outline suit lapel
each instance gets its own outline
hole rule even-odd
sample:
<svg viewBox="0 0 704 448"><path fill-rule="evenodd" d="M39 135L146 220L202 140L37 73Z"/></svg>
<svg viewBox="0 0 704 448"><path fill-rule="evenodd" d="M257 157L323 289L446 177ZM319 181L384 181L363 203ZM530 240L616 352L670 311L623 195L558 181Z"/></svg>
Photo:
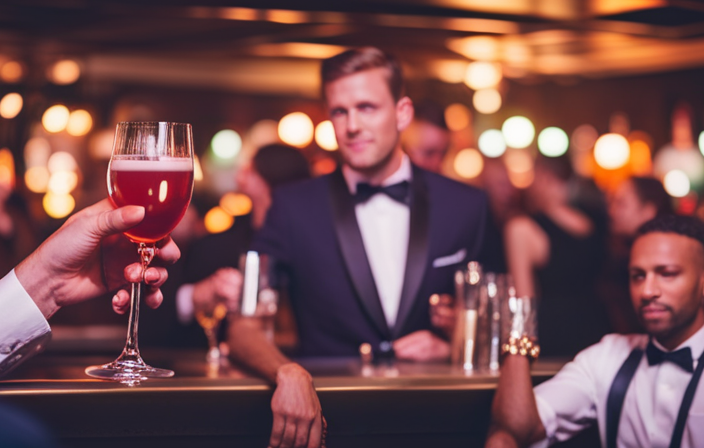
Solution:
<svg viewBox="0 0 704 448"><path fill-rule="evenodd" d="M423 174L417 167L413 166L413 177L411 185L411 201L409 239L404 279L398 314L393 331L393 339L398 338L402 333L404 323L413 308L414 302L424 276L428 257L430 208L428 193Z"/></svg>
<svg viewBox="0 0 704 448"><path fill-rule="evenodd" d="M330 176L330 197L334 223L338 241L348 273L363 307L384 338L388 338L390 333L380 301L377 289L366 253L360 230L356 219L354 198L350 193L341 171L338 170Z"/></svg>

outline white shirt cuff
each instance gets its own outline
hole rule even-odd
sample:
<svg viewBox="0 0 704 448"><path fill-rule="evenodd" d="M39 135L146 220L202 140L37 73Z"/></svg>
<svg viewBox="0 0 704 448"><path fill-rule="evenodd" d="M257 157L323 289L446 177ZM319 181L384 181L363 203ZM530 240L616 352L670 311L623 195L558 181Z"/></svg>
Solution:
<svg viewBox="0 0 704 448"><path fill-rule="evenodd" d="M188 325L192 322L194 315L193 294L194 288L194 284L185 284L178 288L176 296L176 300L177 314L179 322L184 325Z"/></svg>
<svg viewBox="0 0 704 448"><path fill-rule="evenodd" d="M50 333L49 324L35 303L19 282L13 270L0 280L0 376L20 361L13 359L20 349ZM37 350L42 349L38 346Z"/></svg>

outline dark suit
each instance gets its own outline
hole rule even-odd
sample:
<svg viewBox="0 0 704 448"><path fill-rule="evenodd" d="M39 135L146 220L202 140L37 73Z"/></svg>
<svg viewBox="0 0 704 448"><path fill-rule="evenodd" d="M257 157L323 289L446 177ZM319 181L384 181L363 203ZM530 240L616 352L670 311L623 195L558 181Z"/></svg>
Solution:
<svg viewBox="0 0 704 448"><path fill-rule="evenodd" d="M291 301L298 324L301 356L355 356L361 343L367 342L378 348L383 341L391 341L415 331L430 328L428 297L434 293L452 293L454 272L464 262L477 259L487 216L487 201L483 192L413 166L413 178L411 185L410 234L404 284L395 327L388 328L355 215L355 203L340 170L332 174L286 187L276 192L264 226L255 237L252 249L272 256L286 274Z"/></svg>

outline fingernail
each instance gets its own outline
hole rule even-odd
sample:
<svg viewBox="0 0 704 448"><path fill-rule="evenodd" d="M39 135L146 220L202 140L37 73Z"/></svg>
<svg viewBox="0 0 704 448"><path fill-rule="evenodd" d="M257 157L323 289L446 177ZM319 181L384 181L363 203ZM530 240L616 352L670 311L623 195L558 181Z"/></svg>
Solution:
<svg viewBox="0 0 704 448"><path fill-rule="evenodd" d="M113 303L117 303L119 302L119 298L117 294L113 296L112 301Z"/></svg>

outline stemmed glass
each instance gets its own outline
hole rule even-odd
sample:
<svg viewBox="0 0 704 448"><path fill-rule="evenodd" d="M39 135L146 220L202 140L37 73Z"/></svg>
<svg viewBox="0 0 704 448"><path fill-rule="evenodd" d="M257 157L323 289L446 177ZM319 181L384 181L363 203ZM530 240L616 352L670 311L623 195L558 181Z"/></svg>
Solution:
<svg viewBox="0 0 704 448"><path fill-rule="evenodd" d="M223 362L218 343L218 334L222 320L226 317L228 310L226 303L223 301L219 301L214 304L209 304L207 308L200 309L195 312L195 317L200 326L203 328L208 341L209 348L206 359L209 364L218 365Z"/></svg>
<svg viewBox="0 0 704 448"><path fill-rule="evenodd" d="M142 282L131 284L131 304L126 344L121 355L111 363L86 368L85 372L92 377L113 380L132 386L150 378L162 378L174 376L174 371L149 366L141 358L138 346L138 329L140 294L145 272L156 252L156 243L167 236L176 226L183 217L190 202L193 188L193 144L191 124L158 122L122 122L117 125L112 155L108 170L107 183L110 198L116 206L137 205L145 207L145 216L142 222L124 234L137 245L142 265Z"/></svg>

